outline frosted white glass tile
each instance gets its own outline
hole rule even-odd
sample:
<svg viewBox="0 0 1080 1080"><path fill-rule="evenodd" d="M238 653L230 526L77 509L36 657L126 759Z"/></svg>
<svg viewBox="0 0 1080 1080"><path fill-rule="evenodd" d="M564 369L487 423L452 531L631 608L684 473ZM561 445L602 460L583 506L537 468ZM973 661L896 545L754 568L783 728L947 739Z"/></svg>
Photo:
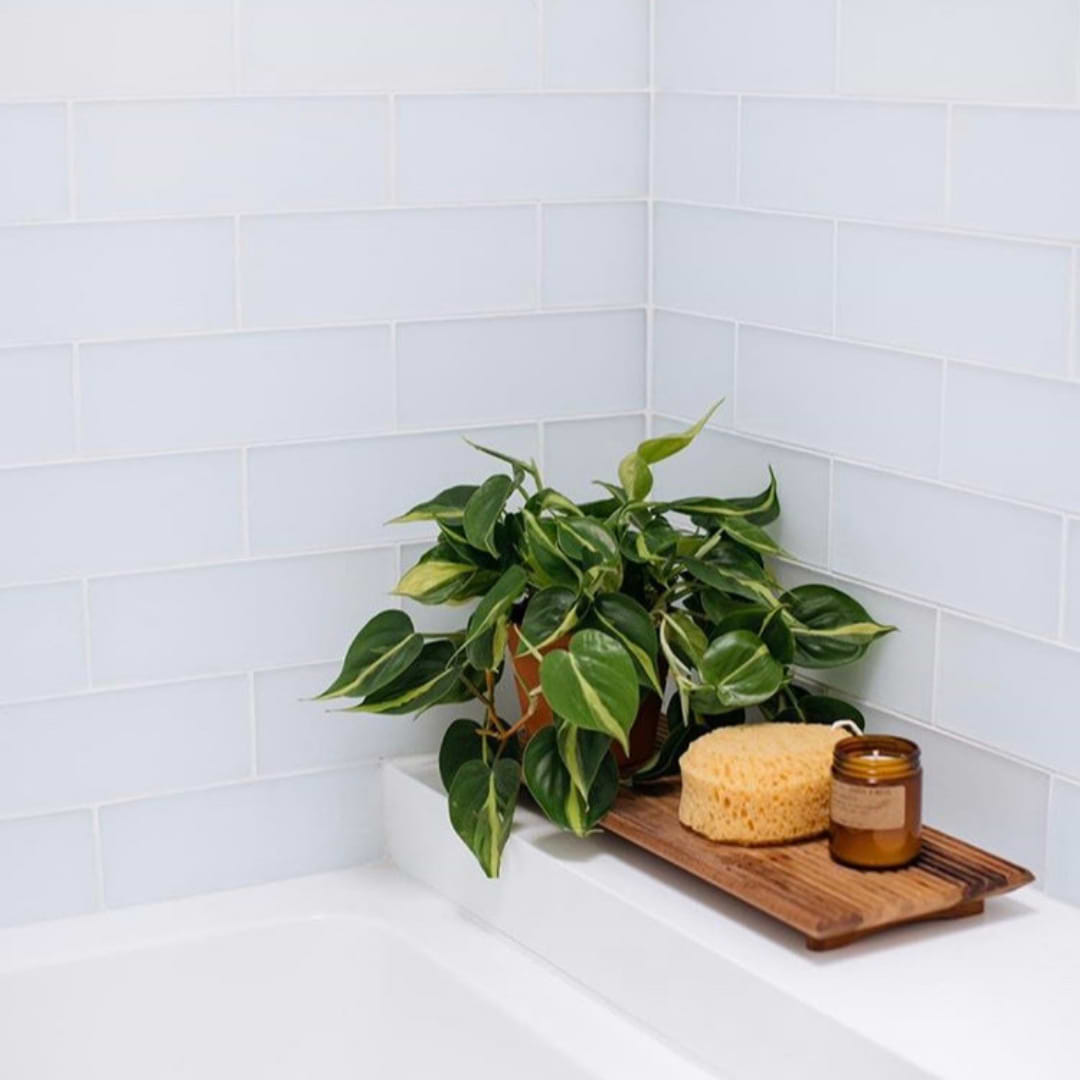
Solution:
<svg viewBox="0 0 1080 1080"><path fill-rule="evenodd" d="M147 0L141 3L119 0L6 0L0 7L0 97L33 98L60 98L211 93L228 90L232 74L231 10L222 0Z"/></svg>
<svg viewBox="0 0 1080 1080"><path fill-rule="evenodd" d="M1054 110L960 107L953 109L951 159L951 220L960 225L1011 233L1069 238L1080 237L1080 114L1073 110Z"/></svg>
<svg viewBox="0 0 1080 1080"><path fill-rule="evenodd" d="M239 453L218 453L0 470L0 505L5 506L5 526L0 532L0 582L28 581L210 560L240 555L243 549L241 505L241 465Z"/></svg>
<svg viewBox="0 0 1080 1080"><path fill-rule="evenodd" d="M839 464L834 467L831 565L837 571L1038 633L1054 634L1057 623L1061 530L1059 519L1052 514L924 482L859 467ZM1023 574L1008 574L1002 570L1021 557L1025 568Z"/></svg>
<svg viewBox="0 0 1080 1080"><path fill-rule="evenodd" d="M270 880L338 869L374 858L380 850L381 816L377 767L372 764L347 770L240 784L110 806L101 810L101 822L106 906L120 906L261 883Z"/></svg>
<svg viewBox="0 0 1080 1080"><path fill-rule="evenodd" d="M930 721L932 705L936 613L933 608L861 585L786 563L776 566L777 577L787 587L811 583L831 585L860 602L877 623L895 626L897 631L875 641L863 658L852 664L837 668L807 670L804 676L833 688L843 697L857 701L868 701L922 720Z"/></svg>
<svg viewBox="0 0 1080 1080"><path fill-rule="evenodd" d="M548 206L543 211L543 265L542 304L551 307L571 307L636 305L645 304L647 284L647 206L643 203L617 203L606 205L589 204Z"/></svg>
<svg viewBox="0 0 1080 1080"><path fill-rule="evenodd" d="M253 217L241 223L241 269L243 321L248 326L279 326L383 319L396 316L450 314L530 307L535 301L536 251L535 210L531 207L425 209Z"/></svg>
<svg viewBox="0 0 1080 1080"><path fill-rule="evenodd" d="M838 330L842 335L928 351L1029 372L1063 373L1067 357L1069 249L979 237L841 223L838 241Z"/></svg>
<svg viewBox="0 0 1080 1080"><path fill-rule="evenodd" d="M92 803L239 778L250 774L250 709L246 678L236 677L115 692L95 693L0 708L0 815Z"/></svg>
<svg viewBox="0 0 1080 1080"><path fill-rule="evenodd" d="M739 328L739 362L736 394L739 429L847 457L879 463L909 472L934 475L938 459L941 362L923 357L754 327Z"/></svg>
<svg viewBox="0 0 1080 1080"><path fill-rule="evenodd" d="M736 97L698 94L661 93L656 95L654 109L654 166L653 187L656 198L722 204L734 203L736 193L738 106Z"/></svg>
<svg viewBox="0 0 1080 1080"><path fill-rule="evenodd" d="M562 89L596 88L601 89L643 88L649 82L649 0L544 0L544 54L543 77L545 86Z"/></svg>
<svg viewBox="0 0 1080 1080"><path fill-rule="evenodd" d="M470 202L534 198L639 197L648 193L648 100L645 94L555 95L406 96L397 100L397 195L405 203Z"/></svg>
<svg viewBox="0 0 1080 1080"><path fill-rule="evenodd" d="M653 406L660 414L696 420L708 404L725 399L710 422L714 426L731 426L733 414L735 328L731 322L658 310L653 320Z"/></svg>
<svg viewBox="0 0 1080 1080"><path fill-rule="evenodd" d="M425 427L630 411L645 407L645 319L642 311L538 315L510 318L410 323L398 326L399 420L404 427Z"/></svg>
<svg viewBox="0 0 1080 1080"><path fill-rule="evenodd" d="M371 612L385 605L395 578L395 559L391 550L380 549L296 558L257 561L186 570L105 578L90 583L90 615L95 681L98 685L151 681L305 663L335 657Z"/></svg>
<svg viewBox="0 0 1080 1080"><path fill-rule="evenodd" d="M644 415L600 419L559 421L545 425L544 445L545 463L544 482L579 502L605 498L608 494L592 481L596 480L617 483L618 465L624 456L646 437Z"/></svg>
<svg viewBox="0 0 1080 1080"><path fill-rule="evenodd" d="M1080 904L1080 855L1076 841L1080 828L1080 785L1055 778L1052 783L1049 812L1049 826L1047 844L1047 890L1051 895L1075 904Z"/></svg>
<svg viewBox="0 0 1080 1080"><path fill-rule="evenodd" d="M75 429L72 370L72 350L68 347L59 346L27 349L0 350L0 464L13 464L69 457L74 451Z"/></svg>
<svg viewBox="0 0 1080 1080"><path fill-rule="evenodd" d="M1065 640L1075 645L1080 645L1080 521L1073 520L1069 522L1067 530L1067 558L1065 578L1065 615L1064 634Z"/></svg>
<svg viewBox="0 0 1080 1080"><path fill-rule="evenodd" d="M689 448L656 466L654 498L665 499L702 495L725 497L754 495L764 490L769 482L768 467L772 466L777 478L782 513L779 519L768 527L770 534L788 551L801 560L820 565L826 561L828 505L828 461L824 458L706 428ZM658 417L652 426L656 435L685 429L686 424Z"/></svg>
<svg viewBox="0 0 1080 1080"><path fill-rule="evenodd" d="M942 478L987 491L1076 511L1080 509L1080 411L1080 386L956 364L950 366L947 380L942 467Z"/></svg>
<svg viewBox="0 0 1080 1080"><path fill-rule="evenodd" d="M660 204L656 206L654 241L655 303L700 313L824 332L832 327L832 295L833 223L823 220L731 210Z"/></svg>
<svg viewBox="0 0 1080 1080"><path fill-rule="evenodd" d="M22 222L67 217L68 209L65 108L58 104L29 104L25 105L0 105L0 222Z"/></svg>
<svg viewBox="0 0 1080 1080"><path fill-rule="evenodd" d="M984 99L1032 102L1071 101L1076 87L1077 6L1070 0L981 0L977 3L944 3L939 0L907 0L901 5L888 0L844 0L838 66L841 91L882 96Z"/></svg>
<svg viewBox="0 0 1080 1080"><path fill-rule="evenodd" d="M124 453L258 443L382 431L393 426L394 375L388 327L361 327L197 336L168 340L139 341L85 346L80 350L83 446L87 453Z"/></svg>
<svg viewBox="0 0 1080 1080"><path fill-rule="evenodd" d="M656 5L656 82L660 88L758 91L829 92L833 89L834 0L710 0L660 0Z"/></svg>
<svg viewBox="0 0 1080 1080"><path fill-rule="evenodd" d="M38 920L80 915L95 908L93 837L90 812L82 812L0 822L0 863L5 867L5 886L0 892L0 926L9 926Z"/></svg>
<svg viewBox="0 0 1080 1080"><path fill-rule="evenodd" d="M255 449L249 453L250 526L253 552L260 554L339 548L378 542L391 543L434 533L430 522L390 525L388 521L446 488L461 483L479 483L494 472L506 472L505 466L468 446L463 437L527 460L538 455L536 426L401 435L383 438L325 442Z"/></svg>
<svg viewBox="0 0 1080 1080"><path fill-rule="evenodd" d="M89 104L74 107L77 212L88 217L213 213L286 209L341 208L379 203L386 199L388 117L385 98L221 100Z"/></svg>
<svg viewBox="0 0 1080 1080"><path fill-rule="evenodd" d="M1080 733L1073 725L1063 722L1062 690L1080 678L1080 652L949 615L942 618L940 673L936 723L988 745L1062 773L1080 777Z"/></svg>
<svg viewBox="0 0 1080 1080"><path fill-rule="evenodd" d="M923 222L941 221L945 212L946 108L942 105L929 105L752 97L743 99L741 137L742 158L741 197L746 205L872 219Z"/></svg>
<svg viewBox="0 0 1080 1080"><path fill-rule="evenodd" d="M522 88L535 86L538 78L538 20L533 0L395 0L389 3L343 3L338 0L306 0L302 5L288 0L240 0L238 11L238 58L240 86L248 90L408 90Z"/></svg>
<svg viewBox="0 0 1080 1080"><path fill-rule="evenodd" d="M1046 774L982 748L962 742L942 732L870 709L867 716L868 730L908 738L920 745L924 763L933 762L933 768L924 767L923 819L936 827L1029 868L1040 878L1046 866L1045 844L1049 779Z"/></svg>
<svg viewBox="0 0 1080 1080"><path fill-rule="evenodd" d="M127 337L143 334L205 330L233 325L233 223L224 220L53 225L0 229L0 290L5 302L0 308L0 345L61 341L76 338Z"/></svg>
<svg viewBox="0 0 1080 1080"><path fill-rule="evenodd" d="M60 584L17 588L0 588L0 639L5 645L0 651L0 701L10 701L69 692L84 687L87 681L86 659L83 638L82 587L77 583Z"/></svg>
<svg viewBox="0 0 1080 1080"><path fill-rule="evenodd" d="M341 664L335 663L256 673L255 682L259 771L264 774L327 767L402 755L437 752L443 732L453 718L466 715L481 719L474 702L435 707L418 718L407 716L385 716L341 711L352 701L311 702L310 697L326 688L337 675ZM458 609L456 627L464 626L468 616ZM417 618L417 628L429 629L429 623ZM343 656L350 639L343 641L340 650Z"/></svg>

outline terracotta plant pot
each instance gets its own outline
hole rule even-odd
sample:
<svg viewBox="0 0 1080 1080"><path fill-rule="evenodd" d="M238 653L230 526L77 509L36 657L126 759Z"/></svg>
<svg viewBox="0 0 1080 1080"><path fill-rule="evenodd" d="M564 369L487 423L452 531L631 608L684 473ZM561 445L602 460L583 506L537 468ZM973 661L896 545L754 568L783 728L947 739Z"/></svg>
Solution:
<svg viewBox="0 0 1080 1080"><path fill-rule="evenodd" d="M643 764L655 751L661 708L661 698L653 691L639 687L640 696L639 709L629 737L630 752L627 756L617 744L612 747L621 772L629 772ZM515 685L523 716L529 705L529 692L540 684L539 668L540 663L532 653L516 655L520 639L517 625L512 622L509 627L508 641L512 664L517 674ZM543 727L553 722L553 715L549 705L541 694L531 715L524 725L525 738L530 737ZM565 635L539 651L544 655L553 650L569 648L570 635Z"/></svg>

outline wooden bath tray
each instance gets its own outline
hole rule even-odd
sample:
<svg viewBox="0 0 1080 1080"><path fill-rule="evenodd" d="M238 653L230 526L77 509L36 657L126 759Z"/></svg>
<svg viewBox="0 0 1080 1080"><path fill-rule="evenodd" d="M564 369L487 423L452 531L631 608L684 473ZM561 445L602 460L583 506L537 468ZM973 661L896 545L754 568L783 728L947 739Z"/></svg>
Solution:
<svg viewBox="0 0 1080 1080"><path fill-rule="evenodd" d="M864 871L841 866L830 858L827 838L757 848L715 843L685 828L677 817L681 781L674 779L651 785L647 791L623 790L613 810L601 822L603 828L734 896L804 934L809 949L824 950L839 947L889 927L929 919L943 919L979 914L986 898L1009 892L1035 880L1029 871L936 830L924 827L922 851L914 863L895 871Z"/></svg>

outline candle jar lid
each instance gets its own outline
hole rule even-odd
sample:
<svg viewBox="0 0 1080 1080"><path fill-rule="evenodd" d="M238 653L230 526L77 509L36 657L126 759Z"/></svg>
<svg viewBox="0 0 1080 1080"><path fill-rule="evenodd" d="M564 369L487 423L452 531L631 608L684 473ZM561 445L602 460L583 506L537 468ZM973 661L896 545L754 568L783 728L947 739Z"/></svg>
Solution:
<svg viewBox="0 0 1080 1080"><path fill-rule="evenodd" d="M911 741L900 737L883 735L862 735L841 740L834 747L833 765L837 775L854 779L873 780L892 779L910 775L920 769L920 751L918 745Z"/></svg>

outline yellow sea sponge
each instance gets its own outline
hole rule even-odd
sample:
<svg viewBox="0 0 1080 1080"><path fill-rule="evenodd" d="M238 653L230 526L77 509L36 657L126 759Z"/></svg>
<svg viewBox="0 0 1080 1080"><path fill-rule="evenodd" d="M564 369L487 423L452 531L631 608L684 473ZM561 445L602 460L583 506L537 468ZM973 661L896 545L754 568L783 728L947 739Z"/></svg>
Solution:
<svg viewBox="0 0 1080 1080"><path fill-rule="evenodd" d="M682 790L679 808L679 821L696 832L716 841L749 845L777 843L817 835L828 829L833 746L850 733L822 725L785 723L763 723L719 729L695 740L681 757Z"/></svg>

